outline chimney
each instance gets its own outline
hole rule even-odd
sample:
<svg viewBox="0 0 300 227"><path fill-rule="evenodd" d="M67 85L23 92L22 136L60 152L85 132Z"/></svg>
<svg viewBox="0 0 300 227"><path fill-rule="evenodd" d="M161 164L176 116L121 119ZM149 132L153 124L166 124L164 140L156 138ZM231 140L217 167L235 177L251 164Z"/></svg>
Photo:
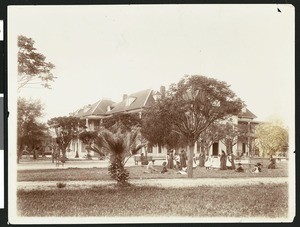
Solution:
<svg viewBox="0 0 300 227"><path fill-rule="evenodd" d="M123 101L127 99L128 97L128 95L127 94L123 94Z"/></svg>
<svg viewBox="0 0 300 227"><path fill-rule="evenodd" d="M165 96L165 86L161 86L160 88L160 92L162 96L163 99Z"/></svg>

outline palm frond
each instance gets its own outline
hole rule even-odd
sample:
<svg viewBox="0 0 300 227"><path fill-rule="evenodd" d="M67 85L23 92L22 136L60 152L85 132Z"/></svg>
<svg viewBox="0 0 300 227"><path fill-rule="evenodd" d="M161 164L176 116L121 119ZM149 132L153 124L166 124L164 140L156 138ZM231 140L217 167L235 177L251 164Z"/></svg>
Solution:
<svg viewBox="0 0 300 227"><path fill-rule="evenodd" d="M123 135L120 133L116 133L114 134L108 131L104 131L103 133L102 131L102 136L105 142L104 145L111 153L115 154L119 154L119 155L125 152L126 150L126 142L124 139L124 135Z"/></svg>

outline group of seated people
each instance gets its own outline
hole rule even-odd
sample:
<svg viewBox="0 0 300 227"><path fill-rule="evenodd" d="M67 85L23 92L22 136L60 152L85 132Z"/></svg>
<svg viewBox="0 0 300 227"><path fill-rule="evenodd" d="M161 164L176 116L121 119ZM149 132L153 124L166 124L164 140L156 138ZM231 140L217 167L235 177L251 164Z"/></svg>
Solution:
<svg viewBox="0 0 300 227"><path fill-rule="evenodd" d="M205 169L215 168L213 167L218 168L219 165L218 158L210 157L208 157L204 165L207 168ZM146 171L143 172L145 173L147 173L160 172L156 169L154 167L154 165L152 161L148 162L147 160L147 167ZM180 166L180 164L181 163L177 162L176 169L178 169L178 174L187 174L187 166ZM262 171L262 165L261 163L257 163L251 171L253 173L258 173ZM268 169L275 169L275 160L271 155L270 160L270 162L268 166ZM162 170L160 171L161 173L165 173L168 172L167 164L166 160L162 165ZM241 163L238 163L237 166L238 167L234 170L237 172L244 172L244 169ZM228 156L226 163L227 168L230 169L232 168L232 163ZM146 164L145 162L144 165Z"/></svg>
<svg viewBox="0 0 300 227"><path fill-rule="evenodd" d="M151 162L148 162L146 170L145 169L144 173L156 173L160 172L158 170L154 168L154 166L153 162L149 161ZM168 163L164 161L162 165L162 171L161 169L160 173L164 173L168 172L167 164ZM176 173L181 174L185 174L183 175L187 174L187 168L185 165L184 167L180 168L178 172Z"/></svg>

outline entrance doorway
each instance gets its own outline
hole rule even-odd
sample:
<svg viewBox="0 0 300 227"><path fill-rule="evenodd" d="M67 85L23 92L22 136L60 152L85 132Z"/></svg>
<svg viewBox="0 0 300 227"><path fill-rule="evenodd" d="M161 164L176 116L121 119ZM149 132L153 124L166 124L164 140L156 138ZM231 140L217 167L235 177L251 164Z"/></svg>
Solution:
<svg viewBox="0 0 300 227"><path fill-rule="evenodd" d="M246 144L244 142L242 145L242 154L245 155L246 151Z"/></svg>
<svg viewBox="0 0 300 227"><path fill-rule="evenodd" d="M214 143L213 144L213 156L218 156L219 152L218 153L219 148L219 144L220 143L216 142Z"/></svg>

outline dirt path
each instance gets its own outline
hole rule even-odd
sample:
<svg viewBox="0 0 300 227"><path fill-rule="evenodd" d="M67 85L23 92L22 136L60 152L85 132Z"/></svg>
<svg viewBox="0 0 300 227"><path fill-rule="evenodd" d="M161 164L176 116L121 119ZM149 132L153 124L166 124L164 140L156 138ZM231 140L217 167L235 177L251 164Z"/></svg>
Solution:
<svg viewBox="0 0 300 227"><path fill-rule="evenodd" d="M220 178L216 179L217 178L185 179L133 179L128 182L138 186L145 186L170 187L182 188L186 187L209 186L232 186L234 185L241 186L257 184L273 184L288 183L288 177L280 177L276 178L232 178L224 179ZM17 189L31 190L35 189L50 190L57 189L57 185L58 181L35 181L31 182L17 182ZM116 184L115 181L64 181L67 189L79 189L90 188L94 186L107 186Z"/></svg>

